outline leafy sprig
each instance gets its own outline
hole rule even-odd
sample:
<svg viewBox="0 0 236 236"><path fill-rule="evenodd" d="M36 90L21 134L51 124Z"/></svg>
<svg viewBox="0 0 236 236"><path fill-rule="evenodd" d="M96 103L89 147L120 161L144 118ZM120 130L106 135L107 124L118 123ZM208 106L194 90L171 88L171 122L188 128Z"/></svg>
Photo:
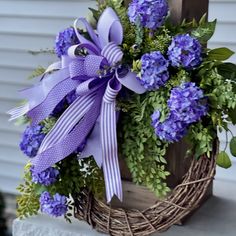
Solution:
<svg viewBox="0 0 236 236"><path fill-rule="evenodd" d="M166 183L166 177L170 174L166 169L166 161L165 157L167 145L168 144L158 139L153 130L150 117L154 109L156 109L160 106L163 106L163 97L158 92L154 92L143 95L134 95L128 102L128 106L126 101L125 109L129 112L124 113L121 119L121 129L119 133L120 143L122 143L120 152L123 157L125 157L128 167L132 173L133 181L136 183L145 185L158 196L165 196L170 190Z"/></svg>

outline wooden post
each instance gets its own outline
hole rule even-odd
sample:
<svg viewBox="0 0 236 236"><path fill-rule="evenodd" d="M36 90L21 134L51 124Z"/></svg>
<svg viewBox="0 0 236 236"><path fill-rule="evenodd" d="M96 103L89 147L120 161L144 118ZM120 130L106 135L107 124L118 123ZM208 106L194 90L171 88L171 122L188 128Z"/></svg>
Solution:
<svg viewBox="0 0 236 236"><path fill-rule="evenodd" d="M206 13L208 13L209 0L168 0L171 13L171 18L173 23L179 23L184 19L188 20L188 21L193 19L194 17L197 21L198 20Z"/></svg>

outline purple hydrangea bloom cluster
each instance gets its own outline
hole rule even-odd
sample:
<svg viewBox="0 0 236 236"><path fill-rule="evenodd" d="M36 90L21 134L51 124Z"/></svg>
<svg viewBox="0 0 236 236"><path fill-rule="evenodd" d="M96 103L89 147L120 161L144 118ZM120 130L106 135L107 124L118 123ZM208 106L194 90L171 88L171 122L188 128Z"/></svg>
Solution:
<svg viewBox="0 0 236 236"><path fill-rule="evenodd" d="M142 66L141 67L141 76L140 81L143 86L148 90L155 90L159 88L164 85L169 78L169 74L168 69L169 63L159 51L155 51L153 52L144 54L141 59Z"/></svg>
<svg viewBox="0 0 236 236"><path fill-rule="evenodd" d="M67 51L71 45L72 46L75 45L79 43L79 41L76 35L75 30L71 27L69 27L62 31L58 33L58 34L55 41L55 51L58 57L60 57L64 55L67 55Z"/></svg>
<svg viewBox="0 0 236 236"><path fill-rule="evenodd" d="M167 53L172 66L175 67L182 67L186 69L192 69L199 65L201 63L202 59L201 55L202 51L202 47L198 40L197 39L192 37L188 34L182 34L174 37L171 44L168 49L168 53Z"/></svg>
<svg viewBox="0 0 236 236"><path fill-rule="evenodd" d="M151 117L152 119L152 126L154 127L156 135L159 136L160 139L172 142L178 141L185 135L190 124L196 122L200 120L202 116L206 115L207 111L207 106L202 103L204 96L203 91L198 87L197 87L195 83L189 82L185 82L187 83L182 83L180 87L175 87L177 88L172 89L171 93L170 98L167 103L170 110L169 116L167 118L164 122L160 122L160 111L155 111Z"/></svg>
<svg viewBox="0 0 236 236"><path fill-rule="evenodd" d="M162 140L165 140L171 142L179 141L186 133L187 129L186 124L185 124L179 120L177 120L173 114L170 114L168 118L163 122L161 122L159 121L160 117L160 113L158 110L154 112L151 117L152 119L152 126L154 127L156 135Z"/></svg>
<svg viewBox="0 0 236 236"><path fill-rule="evenodd" d="M43 126L41 125L31 125L26 128L22 136L22 139L19 146L23 153L29 157L35 157L37 154L39 148L46 134L42 133Z"/></svg>
<svg viewBox="0 0 236 236"><path fill-rule="evenodd" d="M171 113L179 120L187 124L190 124L200 120L202 116L206 115L207 111L207 109L206 105L202 104L202 100L204 97L203 91L198 87L197 87L195 83L189 82L185 82L187 83L182 83L180 87L176 87L172 89L170 97L167 103Z"/></svg>
<svg viewBox="0 0 236 236"><path fill-rule="evenodd" d="M128 11L128 15L131 22L136 24L138 23L142 25L140 26L154 30L161 26L164 22L166 15L167 17L168 11L168 4L166 0L133 0L129 5Z"/></svg>
<svg viewBox="0 0 236 236"><path fill-rule="evenodd" d="M49 192L46 191L42 193L39 200L40 202L40 206L41 212L45 213L52 216L58 217L66 214L67 210L67 198L57 193L52 197Z"/></svg>
<svg viewBox="0 0 236 236"><path fill-rule="evenodd" d="M46 186L48 186L54 183L58 180L59 172L58 170L52 167L51 167L40 173L36 173L35 174L34 169L32 166L31 170L32 180L33 183L40 184Z"/></svg>

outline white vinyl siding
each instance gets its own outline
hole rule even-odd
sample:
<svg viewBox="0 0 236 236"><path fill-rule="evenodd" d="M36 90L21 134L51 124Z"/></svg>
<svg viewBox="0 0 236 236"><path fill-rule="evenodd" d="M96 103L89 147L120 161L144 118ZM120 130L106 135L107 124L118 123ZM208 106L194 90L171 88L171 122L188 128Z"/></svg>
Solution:
<svg viewBox="0 0 236 236"><path fill-rule="evenodd" d="M55 60L52 56L46 55L33 56L27 51L32 50L38 50L53 47L55 35L59 30L63 29L72 24L74 19L78 17L84 16L88 13L87 6L95 6L95 2L91 0L8 0L0 0L0 189L6 192L12 193L16 193L15 189L23 173L23 167L28 157L23 156L18 148L22 127L17 127L7 121L8 117L5 112L19 103L19 99L18 90L31 84L32 82L26 79L33 69L39 65L46 66ZM209 13L210 19L218 18L218 24L215 36L213 37L209 46L214 47L226 46L236 51L236 1L220 0L222 1L212 0L210 3L210 9ZM219 172L219 176L224 177L224 173ZM232 61L236 62L236 57L233 57Z"/></svg>

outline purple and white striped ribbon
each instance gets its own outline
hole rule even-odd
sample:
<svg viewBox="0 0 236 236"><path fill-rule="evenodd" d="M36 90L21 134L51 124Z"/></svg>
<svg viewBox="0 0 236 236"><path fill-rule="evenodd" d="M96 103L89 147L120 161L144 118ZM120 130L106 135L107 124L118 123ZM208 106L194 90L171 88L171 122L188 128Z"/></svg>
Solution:
<svg viewBox="0 0 236 236"><path fill-rule="evenodd" d="M90 108L93 103L95 95L95 93L94 93L87 96L79 97L74 101L58 120L51 131L47 134L43 141L41 145L38 153L41 153L63 139L73 128L83 117Z"/></svg>
<svg viewBox="0 0 236 236"><path fill-rule="evenodd" d="M49 116L60 101L62 101L65 96L72 91L78 86L79 82L80 81L72 80L68 78L63 81L57 84L48 94L45 100L37 106L28 112L28 116L32 118L32 124L37 124L41 121Z"/></svg>
<svg viewBox="0 0 236 236"><path fill-rule="evenodd" d="M113 65L122 60L123 54L123 53L120 47L115 44L114 42L111 42L107 44L103 49L101 53L101 55L105 57L110 64Z"/></svg>
<svg viewBox="0 0 236 236"><path fill-rule="evenodd" d="M29 110L29 103L27 103L19 107L15 108L12 109L7 112L10 116L11 115L10 119L8 120L10 121L14 120L26 114Z"/></svg>
<svg viewBox="0 0 236 236"><path fill-rule="evenodd" d="M122 201L123 196L120 171L118 159L117 135L116 130L116 97L122 86L117 80L113 79L108 82L107 88L104 95L103 100L101 111L101 138L103 159L103 163L102 163L104 175L106 190L107 202L110 202L114 194Z"/></svg>
<svg viewBox="0 0 236 236"><path fill-rule="evenodd" d="M89 110L76 126L74 127L72 131L68 134L60 141L55 144L32 159L32 164L34 165L34 169L37 174L43 171L68 156L80 146L86 138L93 128L100 113L101 106L101 102L102 94L104 93L104 89L100 88L95 97L92 105Z"/></svg>

